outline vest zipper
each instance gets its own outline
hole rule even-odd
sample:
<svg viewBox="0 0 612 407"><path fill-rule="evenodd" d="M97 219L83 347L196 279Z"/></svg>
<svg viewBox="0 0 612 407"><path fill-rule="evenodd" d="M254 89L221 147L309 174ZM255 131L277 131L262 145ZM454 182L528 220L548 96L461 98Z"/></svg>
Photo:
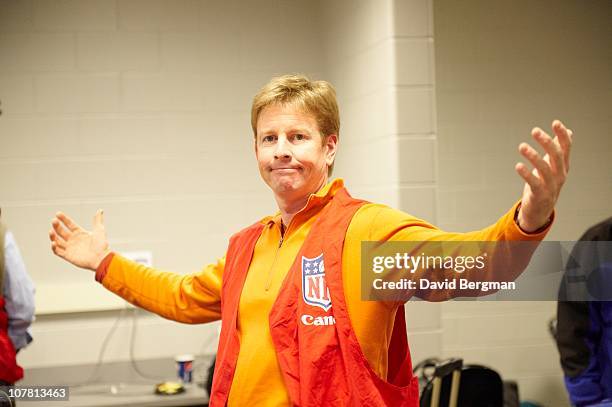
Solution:
<svg viewBox="0 0 612 407"><path fill-rule="evenodd" d="M292 219L289 224L284 234L282 234L277 247L272 265L268 274L268 277L265 288L265 292L269 291L274 273L275 266L277 261L278 253L279 252L284 241L284 237L286 236L293 221L293 219Z"/></svg>

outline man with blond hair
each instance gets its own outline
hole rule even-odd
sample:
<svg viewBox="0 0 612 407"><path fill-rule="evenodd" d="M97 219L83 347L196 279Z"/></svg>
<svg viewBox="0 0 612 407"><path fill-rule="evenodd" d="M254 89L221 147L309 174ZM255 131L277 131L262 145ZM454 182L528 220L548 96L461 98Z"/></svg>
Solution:
<svg viewBox="0 0 612 407"><path fill-rule="evenodd" d="M279 210L277 214L265 217L231 237L225 257L197 273L184 275L160 271L137 264L111 251L107 243L102 210L96 213L92 232L86 231L60 211L52 222L50 236L53 253L73 264L94 271L98 282L132 303L172 320L188 323L202 323L221 319L222 325L210 406L356 405L379 406L418 406L418 383L412 374L402 302L362 301L360 281L361 241L411 241L448 240L485 241L542 240L552 223L554 207L567 174L572 134L560 121L553 122L554 139L537 127L531 135L547 151L544 157L525 142L518 149L535 169L518 162L515 169L526 182L521 199L494 224L482 230L468 233L448 233L410 215L385 206L351 198L340 179L329 181L338 147L340 122L334 88L326 81L312 81L300 75L287 75L270 80L254 98L251 115L255 152L261 177L273 192Z"/></svg>

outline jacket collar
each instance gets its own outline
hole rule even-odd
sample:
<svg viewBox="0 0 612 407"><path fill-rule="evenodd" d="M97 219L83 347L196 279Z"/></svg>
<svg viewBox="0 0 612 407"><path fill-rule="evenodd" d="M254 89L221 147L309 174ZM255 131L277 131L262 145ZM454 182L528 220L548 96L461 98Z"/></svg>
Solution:
<svg viewBox="0 0 612 407"><path fill-rule="evenodd" d="M344 187L344 182L342 178L336 178L327 184L318 191L310 195L306 204L294 217L298 219L302 217L305 213L312 213L320 211L334 196L337 192ZM280 229L281 223L281 215L279 210L278 212L271 216L265 217L261 222L271 227L275 223Z"/></svg>

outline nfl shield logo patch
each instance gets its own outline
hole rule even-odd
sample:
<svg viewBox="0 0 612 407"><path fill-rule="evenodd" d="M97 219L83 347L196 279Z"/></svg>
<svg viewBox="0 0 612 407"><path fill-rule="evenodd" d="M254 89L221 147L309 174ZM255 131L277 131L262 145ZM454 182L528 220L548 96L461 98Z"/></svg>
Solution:
<svg viewBox="0 0 612 407"><path fill-rule="evenodd" d="M325 281L325 272L323 254L321 254L315 258L308 258L302 255L302 262L301 266L302 274L302 288L303 298L306 304L320 307L326 311L328 311L331 307L331 299L328 288Z"/></svg>

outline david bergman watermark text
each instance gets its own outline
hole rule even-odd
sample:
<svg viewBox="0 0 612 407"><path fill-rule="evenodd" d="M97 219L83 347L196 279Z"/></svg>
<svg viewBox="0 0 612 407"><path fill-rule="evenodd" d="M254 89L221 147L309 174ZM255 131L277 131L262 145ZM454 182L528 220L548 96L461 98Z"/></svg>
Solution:
<svg viewBox="0 0 612 407"><path fill-rule="evenodd" d="M414 290L418 289L423 290L478 290L482 292L505 290L516 290L516 283L512 281L508 282L475 281L462 278L450 280L446 279L443 281L434 281L423 278L416 280L407 279L403 278L398 281L387 281L380 278L373 280L373 288L377 290Z"/></svg>

